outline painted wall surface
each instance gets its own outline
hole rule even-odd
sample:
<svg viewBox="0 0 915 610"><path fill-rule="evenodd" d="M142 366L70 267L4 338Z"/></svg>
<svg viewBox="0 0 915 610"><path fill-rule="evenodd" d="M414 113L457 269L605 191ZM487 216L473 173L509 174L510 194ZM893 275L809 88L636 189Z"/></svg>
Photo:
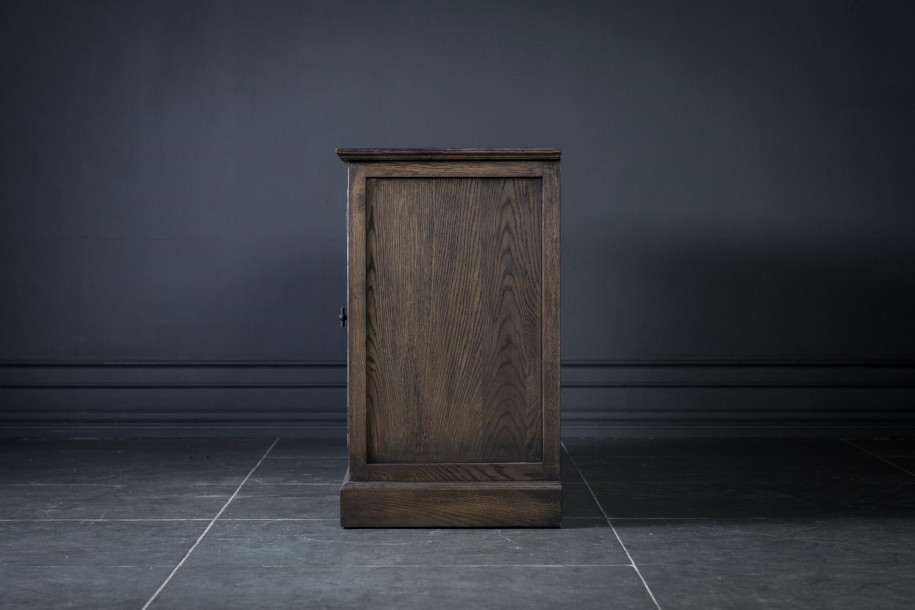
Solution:
<svg viewBox="0 0 915 610"><path fill-rule="evenodd" d="M5 434L147 431L309 430L341 433L345 411L345 336L335 318L345 299L345 166L333 154L336 147L562 147L562 229L564 404L569 432L777 430L840 431L898 429L915 421L915 6L908 1L608 2L466 1L459 2L21 1L0 4L0 429Z"/></svg>

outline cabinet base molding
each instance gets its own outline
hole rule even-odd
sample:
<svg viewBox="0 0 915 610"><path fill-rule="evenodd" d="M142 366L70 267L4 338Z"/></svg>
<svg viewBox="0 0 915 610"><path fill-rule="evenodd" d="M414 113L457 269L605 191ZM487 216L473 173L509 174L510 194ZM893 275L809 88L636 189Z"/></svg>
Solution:
<svg viewBox="0 0 915 610"><path fill-rule="evenodd" d="M559 527L561 520L561 481L513 482L358 482L350 481L348 474L341 490L341 525L345 528L442 527Z"/></svg>

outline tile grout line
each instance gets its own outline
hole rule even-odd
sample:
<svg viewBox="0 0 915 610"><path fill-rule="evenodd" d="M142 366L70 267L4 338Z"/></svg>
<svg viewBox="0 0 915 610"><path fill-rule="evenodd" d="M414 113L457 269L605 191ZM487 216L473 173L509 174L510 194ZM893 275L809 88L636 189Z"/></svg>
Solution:
<svg viewBox="0 0 915 610"><path fill-rule="evenodd" d="M0 524L5 523L64 523L68 522L85 523L106 523L137 522L141 523L152 522L210 522L211 518L52 518L50 519L0 519ZM338 518L225 518L221 521L334 521L338 520Z"/></svg>
<svg viewBox="0 0 915 610"><path fill-rule="evenodd" d="M266 458L278 442L279 438L275 438L273 442L262 456L237 487L235 491L217 513L210 521L204 530L161 584L152 595L146 603L142 606L141 610L147 610L174 576L197 547L208 532L238 494L244 485Z"/></svg>
<svg viewBox="0 0 915 610"><path fill-rule="evenodd" d="M261 521L265 522L284 521L339 521L339 517L333 517L329 518L226 518L220 519L224 522L245 521Z"/></svg>
<svg viewBox="0 0 915 610"><path fill-rule="evenodd" d="M354 565L349 567L361 569L404 569L427 568L431 567L438 568L533 568L552 569L576 567L631 567L631 564L589 564L584 564L435 564L434 566L429 564L390 564L392 565L378 564Z"/></svg>
<svg viewBox="0 0 915 610"><path fill-rule="evenodd" d="M622 540L607 514L587 480L568 450L564 442L561 440L561 446L584 483L594 501L607 522L610 528L630 562L630 563L643 585L646 591L657 609L661 610L661 607L623 541Z"/></svg>
<svg viewBox="0 0 915 610"><path fill-rule="evenodd" d="M256 485L269 486L281 487L310 486L334 486L339 487L341 483L264 483L260 481L256 480L252 480L252 484Z"/></svg>
<svg viewBox="0 0 915 610"><path fill-rule="evenodd" d="M0 519L0 523L51 523L66 522L89 523L116 522L186 522L209 521L209 518L52 518L48 519Z"/></svg>
<svg viewBox="0 0 915 610"><path fill-rule="evenodd" d="M321 455L317 456L271 456L266 459L273 460L305 460L322 459L345 460L349 459L348 456L334 456Z"/></svg>
<svg viewBox="0 0 915 610"><path fill-rule="evenodd" d="M705 521L715 519L712 517L666 517L662 516L658 517L614 517L608 516L607 519L621 521ZM768 517L753 517L756 519L768 519Z"/></svg>
<svg viewBox="0 0 915 610"><path fill-rule="evenodd" d="M860 446L848 439L842 438L841 441L854 448L872 457L885 463L910 476L915 477L915 473L882 456L876 454Z"/></svg>

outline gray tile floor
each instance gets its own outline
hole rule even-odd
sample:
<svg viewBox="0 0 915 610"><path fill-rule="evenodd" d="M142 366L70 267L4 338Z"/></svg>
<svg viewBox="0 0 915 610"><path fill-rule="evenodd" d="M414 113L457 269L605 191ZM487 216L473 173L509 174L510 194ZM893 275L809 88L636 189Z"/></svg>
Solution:
<svg viewBox="0 0 915 610"><path fill-rule="evenodd" d="M912 608L915 600L915 441L763 440L593 440L568 438L564 445L564 528L556 530L341 530L338 523L338 489L346 468L344 444L328 440L0 441L0 608L23 610L34 608L524 608L737 608Z"/></svg>

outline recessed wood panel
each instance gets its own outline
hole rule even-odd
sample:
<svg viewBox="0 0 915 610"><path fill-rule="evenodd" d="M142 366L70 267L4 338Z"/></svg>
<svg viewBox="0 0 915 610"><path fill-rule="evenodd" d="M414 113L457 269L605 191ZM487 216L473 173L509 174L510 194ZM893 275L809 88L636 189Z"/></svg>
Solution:
<svg viewBox="0 0 915 610"><path fill-rule="evenodd" d="M471 463L540 462L543 458L543 413L541 380L542 288L542 180L538 178L370 178L365 181L365 422L366 463Z"/></svg>

